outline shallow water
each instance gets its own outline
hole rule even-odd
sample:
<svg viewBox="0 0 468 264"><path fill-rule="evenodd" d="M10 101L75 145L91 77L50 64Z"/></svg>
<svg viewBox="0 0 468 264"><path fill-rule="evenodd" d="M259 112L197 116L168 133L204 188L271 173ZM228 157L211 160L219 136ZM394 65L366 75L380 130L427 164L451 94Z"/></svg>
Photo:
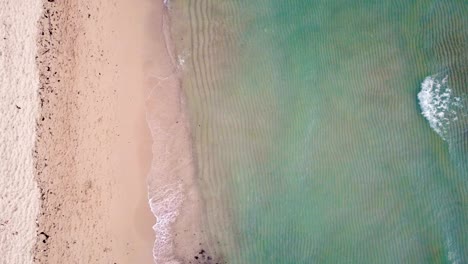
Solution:
<svg viewBox="0 0 468 264"><path fill-rule="evenodd" d="M447 72L454 97L464 98L466 92L467 4L463 1L319 1L239 0L233 1L171 0L173 35L179 56L185 60L182 80L191 124L197 175L205 206L204 228L211 236L210 250L222 255L227 263L464 263L468 260L467 211L468 194L466 166L466 133L458 133L467 127L460 109L454 139L446 140L432 129L417 96L426 77Z"/></svg>

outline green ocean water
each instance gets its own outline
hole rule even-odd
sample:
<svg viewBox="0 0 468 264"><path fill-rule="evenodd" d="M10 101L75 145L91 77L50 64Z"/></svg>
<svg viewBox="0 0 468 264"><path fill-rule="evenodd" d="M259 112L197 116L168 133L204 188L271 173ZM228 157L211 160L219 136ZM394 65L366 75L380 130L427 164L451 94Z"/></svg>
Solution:
<svg viewBox="0 0 468 264"><path fill-rule="evenodd" d="M191 125L197 178L205 207L203 225L210 238L207 251L229 263L468 263L468 188L467 155L468 123L462 106L455 125L448 125L450 138L444 140L421 113L424 109L417 96L426 77L446 74L454 96L462 98L467 94L468 2L459 0L447 1L419 0L412 1L264 0L175 0L170 3L174 39L179 58L183 59L182 84ZM193 259L194 263L206 263Z"/></svg>

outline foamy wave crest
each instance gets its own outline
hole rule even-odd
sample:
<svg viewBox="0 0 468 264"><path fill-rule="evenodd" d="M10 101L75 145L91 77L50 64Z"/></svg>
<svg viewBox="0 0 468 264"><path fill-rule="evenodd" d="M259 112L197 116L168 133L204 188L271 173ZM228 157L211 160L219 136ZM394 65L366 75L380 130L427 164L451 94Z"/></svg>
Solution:
<svg viewBox="0 0 468 264"><path fill-rule="evenodd" d="M430 127L445 140L447 141L449 138L450 127L459 120L458 112L463 108L462 99L453 95L452 89L448 85L448 75L438 75L440 74L426 77L421 86L421 90L418 94L419 103L422 111L422 114L429 122Z"/></svg>
<svg viewBox="0 0 468 264"><path fill-rule="evenodd" d="M152 212L156 218L156 223L153 227L156 237L155 243L153 249L153 256L155 263L173 264L180 263L173 259L173 244L171 232L171 226L175 221L179 213L179 209L183 201L182 185L180 184L173 184L164 186L155 191L153 196L149 200L150 207Z"/></svg>

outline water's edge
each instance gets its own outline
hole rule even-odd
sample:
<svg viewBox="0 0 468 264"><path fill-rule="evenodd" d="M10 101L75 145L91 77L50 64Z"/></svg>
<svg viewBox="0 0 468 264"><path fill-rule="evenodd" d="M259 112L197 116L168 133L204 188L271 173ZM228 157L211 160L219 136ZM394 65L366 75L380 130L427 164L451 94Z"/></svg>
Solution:
<svg viewBox="0 0 468 264"><path fill-rule="evenodd" d="M167 67L164 76L155 76L155 83L147 99L146 118L153 140L152 147L153 156L150 171L148 175L148 202L156 221L153 227L155 234L155 240L153 250L153 258L155 263L180 263L180 257L177 257L175 238L175 234L180 228L177 224L184 226L188 229L193 229L193 227L187 227L186 219L194 217L198 207L193 204L196 186L193 182L193 169L189 127L185 114L184 100L181 88L180 74L184 63L176 57L170 31L170 9L168 0L163 0L162 30L164 45L164 59L157 65ZM183 206L190 206L191 208L183 210L184 214L180 215ZM185 247L179 243L177 247ZM180 237L184 234L176 234Z"/></svg>

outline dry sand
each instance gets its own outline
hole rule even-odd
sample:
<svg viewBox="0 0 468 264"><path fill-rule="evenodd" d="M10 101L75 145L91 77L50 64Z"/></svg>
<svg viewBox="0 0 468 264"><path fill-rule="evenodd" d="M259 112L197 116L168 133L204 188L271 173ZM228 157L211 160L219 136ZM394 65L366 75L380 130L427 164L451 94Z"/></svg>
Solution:
<svg viewBox="0 0 468 264"><path fill-rule="evenodd" d="M36 66L34 62L36 51L35 41L37 33L36 22L40 14L40 0L2 0L0 4L0 125L1 134L0 139L0 264L30 263L32 259L31 251L35 241L36 228L35 221L39 208L39 193L34 178L34 171L32 153L35 137L35 119L38 111L37 96L37 90L39 85Z"/></svg>
<svg viewBox="0 0 468 264"><path fill-rule="evenodd" d="M55 1L43 0L43 16L39 21L39 52L37 61L40 72L40 116L38 120L38 135L35 155L37 178L42 200L41 212L38 218L38 238L35 250L35 262L40 263L152 263L152 249L154 238L152 227L154 220L148 205L146 178L151 164L151 138L145 118L145 100L150 88L150 82L145 72L158 68L152 46L160 33L157 24L163 2L146 0L133 0L79 1L69 0Z"/></svg>

